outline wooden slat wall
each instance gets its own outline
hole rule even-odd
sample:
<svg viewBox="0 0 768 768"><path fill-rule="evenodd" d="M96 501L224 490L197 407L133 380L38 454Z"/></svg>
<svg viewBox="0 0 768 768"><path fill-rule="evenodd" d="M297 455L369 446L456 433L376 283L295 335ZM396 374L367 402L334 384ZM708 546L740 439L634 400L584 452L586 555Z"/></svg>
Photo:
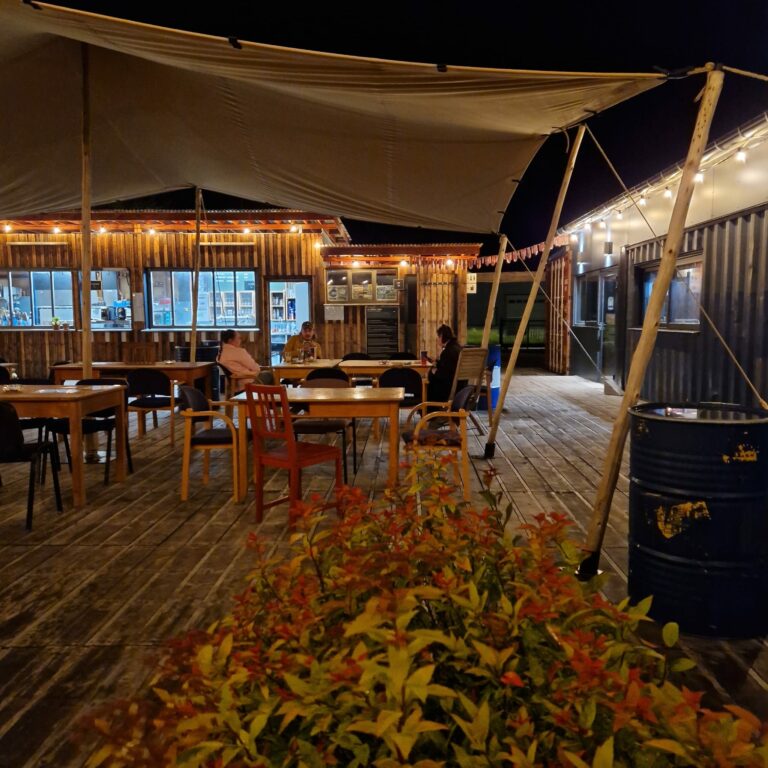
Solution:
<svg viewBox="0 0 768 768"><path fill-rule="evenodd" d="M205 234L201 239L230 245L203 246L201 267L206 268L257 268L260 284L260 331L244 332L245 346L258 361L268 361L268 318L264 314L268 279L310 278L312 282L313 317L325 355L337 358L350 351L365 351L365 307L346 305L344 322L324 323L325 271L319 252L320 237L312 234ZM93 237L93 269L124 268L130 270L131 292L144 294L144 274L147 269L192 268L194 237L191 233L159 232L153 235L137 230L130 233L113 232ZM453 325L461 341L466 338L466 266L459 260L451 269L434 263L420 267L419 304L425 310L426 346L419 347L435 353L434 330L442 321ZM35 329L0 330L0 356L19 364L19 376L46 376L53 362L81 359L81 332ZM0 234L0 269L79 269L81 239L79 234L9 234ZM132 331L97 331L93 333L93 360L130 360L135 345L154 344L156 359L172 359L174 346L188 344L190 333L181 331L144 331L144 325L135 320ZM219 331L201 331L199 340L217 340ZM414 268L398 268L399 277L404 278ZM404 330L401 326L400 348L404 346Z"/></svg>
<svg viewBox="0 0 768 768"><path fill-rule="evenodd" d="M547 368L553 372L567 375L570 371L570 337L565 321L571 319L571 288L572 282L571 265L572 259L570 249L566 249L559 257L550 260L547 272L547 290L550 300L547 304L546 325L546 348Z"/></svg>

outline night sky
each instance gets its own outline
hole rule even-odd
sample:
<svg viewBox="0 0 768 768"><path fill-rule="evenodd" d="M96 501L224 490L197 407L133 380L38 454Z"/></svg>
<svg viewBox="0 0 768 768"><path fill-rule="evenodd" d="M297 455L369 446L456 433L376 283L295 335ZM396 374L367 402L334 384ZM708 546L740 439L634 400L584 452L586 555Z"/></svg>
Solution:
<svg viewBox="0 0 768 768"><path fill-rule="evenodd" d="M266 43L347 54L447 64L523 69L652 72L656 66L671 71L712 61L768 75L768 0L635 2L631 3L580 2L565 7L547 2L416 2L301 4L228 0L212 3L83 0L56 4L172 27ZM684 157L697 111L694 99L705 81L703 76L674 80L592 119L589 125L630 187ZM566 158L563 137L551 137L530 167L508 208L502 228L515 246L522 247L544 239ZM565 223L620 192L619 186L586 136L560 223ZM728 74L713 125L711 140L725 134L768 109L768 83ZM409 229L345 220L355 242L383 242L486 241L486 252L496 252L494 237ZM208 193L208 209L244 203Z"/></svg>

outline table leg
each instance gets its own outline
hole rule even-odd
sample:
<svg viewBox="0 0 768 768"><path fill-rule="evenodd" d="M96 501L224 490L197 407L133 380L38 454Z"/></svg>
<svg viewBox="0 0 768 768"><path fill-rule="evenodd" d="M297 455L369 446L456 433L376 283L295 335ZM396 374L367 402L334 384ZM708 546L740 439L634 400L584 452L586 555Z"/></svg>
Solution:
<svg viewBox="0 0 768 768"><path fill-rule="evenodd" d="M121 390L120 395L119 404L115 411L116 415L115 420L115 435L114 435L116 450L116 477L117 481L124 481L126 477L126 467L127 463L126 446L126 413L123 393Z"/></svg>
<svg viewBox="0 0 768 768"><path fill-rule="evenodd" d="M204 385L204 390L205 394L209 401L213 399L212 382L212 375L209 370L206 375L202 377Z"/></svg>
<svg viewBox="0 0 768 768"><path fill-rule="evenodd" d="M248 449L247 432L247 403L242 402L238 402L237 406L238 418L238 467L239 501L245 501L247 496L248 486L248 468L247 453Z"/></svg>
<svg viewBox="0 0 768 768"><path fill-rule="evenodd" d="M394 487L398 484L399 462L399 405L396 403L389 407L389 486Z"/></svg>
<svg viewBox="0 0 768 768"><path fill-rule="evenodd" d="M71 447L71 473L72 483L73 503L75 507L80 507L84 505L86 500L85 494L84 475L83 446L82 423L82 414L80 408L76 408L71 411L69 418Z"/></svg>

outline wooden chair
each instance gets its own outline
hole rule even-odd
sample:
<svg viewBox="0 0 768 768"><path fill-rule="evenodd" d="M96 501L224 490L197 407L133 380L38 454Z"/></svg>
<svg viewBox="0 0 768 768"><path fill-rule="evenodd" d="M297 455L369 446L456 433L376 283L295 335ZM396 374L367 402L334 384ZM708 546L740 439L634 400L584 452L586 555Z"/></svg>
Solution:
<svg viewBox="0 0 768 768"><path fill-rule="evenodd" d="M413 408L406 420L406 428L402 434L407 454L422 451L429 453L437 453L448 452L456 454L456 464L454 464L454 478L458 483L460 471L465 501L470 499L469 474L469 460L467 446L466 420L476 391L474 386L466 386L459 391L448 406L444 403L426 401ZM438 406L441 410L427 411ZM419 420L412 426L418 414ZM434 428L439 424L441 428Z"/></svg>
<svg viewBox="0 0 768 768"><path fill-rule="evenodd" d="M213 405L221 405L222 403L211 403L199 389L187 386L180 386L180 397L184 410L181 411L185 426L182 464L181 501L187 501L189 492L190 467L192 451L203 451L203 484L207 486L209 478L209 464L210 450L229 449L232 454L233 497L236 502L239 498L239 489L237 443L237 433L232 419L227 416L212 409ZM218 419L225 423L225 428L213 427L213 419ZM205 428L199 431L195 430L198 423L204 423Z"/></svg>
<svg viewBox="0 0 768 768"><path fill-rule="evenodd" d="M285 388L281 386L255 385L248 384L246 388L249 416L253 433L254 479L256 494L256 522L262 522L264 509L288 501L290 505L289 516L289 526L294 526L296 502L301 498L301 469L329 461L335 461L335 482L337 490L342 483L341 451L333 446L296 441L293 430L293 421ZM289 471L289 495L272 501L265 505L263 497L265 465ZM267 447L264 441L274 441L278 443L277 447Z"/></svg>
<svg viewBox="0 0 768 768"><path fill-rule="evenodd" d="M336 367L322 367L310 370L305 378L305 381L311 381L315 379L336 379L344 382L348 384L350 383L350 378L348 374L340 368Z"/></svg>
<svg viewBox="0 0 768 768"><path fill-rule="evenodd" d="M10 403L2 402L0 406L0 433L4 437L0 443L0 464L9 463L31 463L30 472L26 521L26 529L31 531L32 525L35 490L39 460L41 456L51 453L52 473L57 511L63 511L58 474L58 468L53 457L53 445L47 441L25 442L22 428L16 411Z"/></svg>
<svg viewBox="0 0 768 768"><path fill-rule="evenodd" d="M176 408L175 391L175 383L163 372L155 369L141 368L127 372L128 394L131 399L127 410L138 413L138 428L139 436L144 436L146 429L145 419L147 412L152 412L155 429L158 425L157 410L168 410L170 414L170 443L173 448L175 444L175 422L174 417Z"/></svg>
<svg viewBox="0 0 768 768"><path fill-rule="evenodd" d="M486 373L488 353L487 348L464 347L461 351L458 362L447 405L452 401L458 390L466 386L474 387L473 398L473 403L477 402L482 388L486 383ZM485 429L472 409L468 414L475 426L481 434L485 434ZM490 397L487 397L489 424L492 418L492 408Z"/></svg>

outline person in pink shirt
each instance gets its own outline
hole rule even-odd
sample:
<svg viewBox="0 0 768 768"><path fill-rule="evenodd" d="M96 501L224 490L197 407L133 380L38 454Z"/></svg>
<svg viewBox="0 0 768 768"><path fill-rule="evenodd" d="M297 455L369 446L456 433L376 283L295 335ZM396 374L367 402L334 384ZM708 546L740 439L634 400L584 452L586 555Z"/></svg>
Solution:
<svg viewBox="0 0 768 768"><path fill-rule="evenodd" d="M221 349L217 361L231 373L232 380L236 380L236 389L242 389L248 383L272 384L274 380L272 373L268 371L262 372L259 365L242 345L242 338L237 330L228 329L221 332Z"/></svg>

